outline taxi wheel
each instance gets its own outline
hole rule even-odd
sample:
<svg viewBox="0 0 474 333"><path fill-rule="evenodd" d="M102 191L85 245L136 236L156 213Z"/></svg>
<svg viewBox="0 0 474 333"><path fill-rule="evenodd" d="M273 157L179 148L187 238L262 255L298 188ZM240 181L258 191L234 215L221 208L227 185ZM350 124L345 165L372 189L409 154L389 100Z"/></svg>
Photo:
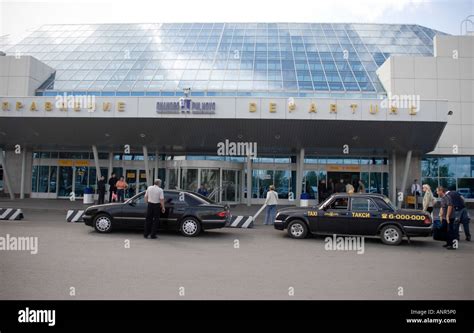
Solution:
<svg viewBox="0 0 474 333"><path fill-rule="evenodd" d="M201 231L201 226L199 221L192 217L186 217L181 221L180 226L180 230L181 234L187 237L194 237L198 235Z"/></svg>
<svg viewBox="0 0 474 333"><path fill-rule="evenodd" d="M109 215L105 214L98 214L94 219L94 227L97 232L102 233L107 233L111 232L112 228L112 219Z"/></svg>
<svg viewBox="0 0 474 333"><path fill-rule="evenodd" d="M403 235L402 232L399 227L398 227L394 225L387 225L381 229L380 236L383 243L389 245L398 245L401 243Z"/></svg>
<svg viewBox="0 0 474 333"><path fill-rule="evenodd" d="M302 239L306 237L308 233L308 229L306 223L300 220L293 220L288 226L288 233L291 238L300 239Z"/></svg>

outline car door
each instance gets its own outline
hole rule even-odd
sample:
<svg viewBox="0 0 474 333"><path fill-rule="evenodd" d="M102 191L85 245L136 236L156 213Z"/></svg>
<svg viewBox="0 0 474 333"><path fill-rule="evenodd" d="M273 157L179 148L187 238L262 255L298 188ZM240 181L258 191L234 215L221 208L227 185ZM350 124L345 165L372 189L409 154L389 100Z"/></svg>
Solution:
<svg viewBox="0 0 474 333"><path fill-rule="evenodd" d="M322 209L318 211L317 216L313 217L316 223L313 226L315 230L311 230L318 233L333 234L343 234L347 233L347 228L349 216L348 215L348 206L349 200L348 196L337 196L327 203Z"/></svg>
<svg viewBox="0 0 474 333"><path fill-rule="evenodd" d="M124 203L120 215L114 217L114 219L119 221L119 223L125 226L134 227L144 227L145 218L146 218L147 205L144 200L144 193L138 195Z"/></svg>
<svg viewBox="0 0 474 333"><path fill-rule="evenodd" d="M165 200L165 204L164 225L169 229L178 229L178 224L185 211L188 206L186 199L186 194L183 192L165 191L164 194Z"/></svg>
<svg viewBox="0 0 474 333"><path fill-rule="evenodd" d="M375 235L377 230L378 225L377 221L379 220L380 216L380 212L378 207L375 203L371 198L363 197L352 197L351 200L350 219L348 225L348 233L358 235Z"/></svg>

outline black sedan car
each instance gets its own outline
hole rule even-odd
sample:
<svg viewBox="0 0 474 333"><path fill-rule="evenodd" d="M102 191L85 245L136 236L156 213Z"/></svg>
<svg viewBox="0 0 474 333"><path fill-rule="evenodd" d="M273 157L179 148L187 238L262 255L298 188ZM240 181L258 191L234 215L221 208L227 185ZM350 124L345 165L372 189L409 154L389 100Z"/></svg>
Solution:
<svg viewBox="0 0 474 333"><path fill-rule="evenodd" d="M190 237L196 236L203 230L220 228L224 227L230 218L230 212L228 206L216 204L205 197L193 192L169 190L164 190L165 204L165 213L161 215L160 222L160 230L173 230L180 231L182 235ZM114 229L132 228L143 229L144 227L147 205L144 200L144 196L145 192L141 192L123 203L115 203L91 206L86 209L83 215L83 219L86 225L94 227L97 232L104 233L110 232Z"/></svg>
<svg viewBox="0 0 474 333"><path fill-rule="evenodd" d="M299 239L304 238L309 234L335 234L346 235L379 236L383 243L390 245L399 245L403 237L423 237L430 236L432 232L432 223L430 215L421 211L413 210L400 210L395 207L386 196L379 194L353 194L339 193L333 195L316 207L301 207L281 209L277 213L274 225L275 229L282 230L287 229L290 237Z"/></svg>

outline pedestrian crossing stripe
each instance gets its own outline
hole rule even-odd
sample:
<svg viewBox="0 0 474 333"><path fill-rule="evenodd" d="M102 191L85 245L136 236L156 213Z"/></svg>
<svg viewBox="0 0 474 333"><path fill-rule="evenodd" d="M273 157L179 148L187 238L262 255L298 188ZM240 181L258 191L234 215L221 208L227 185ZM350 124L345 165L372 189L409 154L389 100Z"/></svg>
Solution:
<svg viewBox="0 0 474 333"><path fill-rule="evenodd" d="M0 208L0 220L20 220L24 218L24 217L23 213L21 209L9 208Z"/></svg>
<svg viewBox="0 0 474 333"><path fill-rule="evenodd" d="M254 225L253 216L232 216L230 221L226 223L226 227L235 228L253 228Z"/></svg>
<svg viewBox="0 0 474 333"><path fill-rule="evenodd" d="M66 218L67 223L68 222L83 222L82 216L84 212L84 210L68 210Z"/></svg>

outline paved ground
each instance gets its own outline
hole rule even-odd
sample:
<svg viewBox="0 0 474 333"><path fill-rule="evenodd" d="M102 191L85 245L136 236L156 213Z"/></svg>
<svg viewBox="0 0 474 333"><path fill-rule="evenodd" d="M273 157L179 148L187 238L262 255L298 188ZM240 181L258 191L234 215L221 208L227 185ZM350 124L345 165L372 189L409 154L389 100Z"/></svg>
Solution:
<svg viewBox="0 0 474 333"><path fill-rule="evenodd" d="M40 250L36 255L18 251L0 251L0 299L71 299L69 287L75 287L76 299L320 299L474 299L472 258L474 243L461 242L459 251L448 251L441 247L442 243L427 239L418 239L397 247L383 245L378 239L366 239L364 254L340 251L325 251L324 237L296 240L291 239L284 233L258 223L256 228L248 230L228 228L207 232L197 238L185 238L176 233L164 233L156 240L144 240L140 232L126 231L102 235L81 223L65 223L65 206L70 206L67 202L47 204L32 200L23 203L26 219L22 221L0 221L0 236L38 236ZM255 212L259 207L239 207L234 208L234 214ZM185 296L179 296L180 287L184 287ZM398 296L399 287L403 287L403 296ZM294 296L289 296L290 288L294 288ZM128 239L131 248L124 248ZM234 247L236 240L241 247Z"/></svg>

